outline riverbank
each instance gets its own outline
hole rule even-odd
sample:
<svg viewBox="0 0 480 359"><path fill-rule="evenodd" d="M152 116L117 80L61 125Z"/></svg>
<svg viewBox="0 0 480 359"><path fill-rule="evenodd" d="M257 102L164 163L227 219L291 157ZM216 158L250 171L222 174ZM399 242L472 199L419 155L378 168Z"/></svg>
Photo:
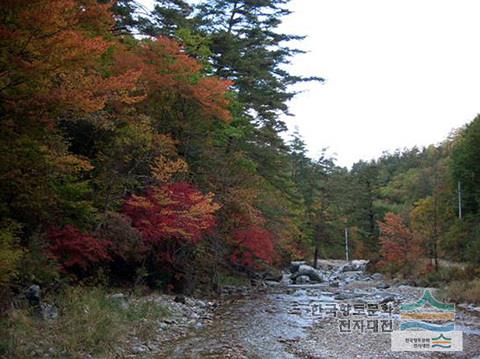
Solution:
<svg viewBox="0 0 480 359"><path fill-rule="evenodd" d="M321 261L319 271L301 263L296 263L276 281L258 282L258 287L226 286L221 297L215 300L206 300L174 295L155 293L144 295L123 292L107 293L97 289L79 289L70 293L53 308L46 297L41 308L49 308L50 318L18 309L14 312L16 325L12 344L16 352L10 357L55 358L232 358L238 359L353 358L476 358L480 353L480 309L473 305L460 305L456 314L456 328L464 332L464 351L452 354L436 353L394 353L390 351L390 333L341 333L338 318L318 310L319 306L376 303L393 307L391 317L394 329L398 328L398 304L416 302L426 289L388 281L380 274L367 274L364 262L346 263L342 261Z"/></svg>
<svg viewBox="0 0 480 359"><path fill-rule="evenodd" d="M190 332L187 336L165 344L159 352L151 355L152 358L255 358L267 359L324 358L441 358L447 357L464 358L474 358L480 354L480 320L472 306L472 311L458 311L456 319L457 330L464 330L464 351L452 354L432 353L390 352L390 333L340 333L338 319L323 317L314 311L320 303L358 303L375 302L397 306L401 303L414 303L422 296L424 289L432 289L385 282L381 275L369 275L364 270L350 271L339 271L339 267L345 265L342 261L320 263L324 269L318 273L327 279L318 283L296 284L292 277L300 278L291 274L285 274L280 283L268 282L268 287L246 295L238 296L235 300L220 306L215 313L213 321L203 329ZM393 329L398 329L398 312L394 311L392 315ZM304 273L308 273L309 268L303 268Z"/></svg>

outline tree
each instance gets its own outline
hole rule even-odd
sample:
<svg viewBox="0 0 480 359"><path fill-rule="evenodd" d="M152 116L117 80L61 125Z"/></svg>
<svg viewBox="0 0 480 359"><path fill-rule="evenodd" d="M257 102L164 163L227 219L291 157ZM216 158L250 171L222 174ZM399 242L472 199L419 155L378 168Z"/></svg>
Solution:
<svg viewBox="0 0 480 359"><path fill-rule="evenodd" d="M179 35L179 31L183 29L191 29L193 24L191 16L194 9L189 3L183 0L156 0L154 8L151 15L152 15L154 25L147 33L154 36L163 35L174 37Z"/></svg>
<svg viewBox="0 0 480 359"><path fill-rule="evenodd" d="M233 235L235 243L231 259L233 263L241 265L253 270L261 268L262 264L273 264L275 253L272 236L268 231L258 226L254 226L246 228L238 229L234 231Z"/></svg>
<svg viewBox="0 0 480 359"><path fill-rule="evenodd" d="M232 80L240 101L245 107L247 113L253 112L257 121L277 129L283 128L283 124L278 119L278 113L288 113L287 102L296 94L288 87L301 81L320 80L319 78L304 78L292 75L282 68L292 56L302 52L284 45L289 41L302 39L302 36L279 33L275 31L281 23L283 17L291 13L285 6L289 0L248 1L240 0L208 0L199 4L197 17L200 31L210 35L212 44L211 46L213 66L215 72L218 76Z"/></svg>
<svg viewBox="0 0 480 359"><path fill-rule="evenodd" d="M106 263L112 259L108 252L111 242L97 239L90 235L83 233L72 225L68 225L63 228L54 227L50 228L48 235L49 245L48 249L51 254L52 258L60 263L62 270L75 274L82 275L92 271L92 266L99 264Z"/></svg>
<svg viewBox="0 0 480 359"><path fill-rule="evenodd" d="M193 186L184 182L178 182L148 189L145 195L133 195L126 199L122 212L131 219L132 225L140 234L147 253L151 276L156 277L168 274L170 278L164 279L171 284L175 284L175 280L185 286L190 287L195 269L192 262L195 257L195 248L205 235L215 227L215 213L220 207L213 199L213 194L204 195Z"/></svg>
<svg viewBox="0 0 480 359"><path fill-rule="evenodd" d="M421 239L416 234L411 231L400 216L392 213L387 213L383 222L378 222L381 232L380 239L381 249L380 251L382 258L378 265L392 272L399 271L408 276L412 274L414 269L422 255Z"/></svg>
<svg viewBox="0 0 480 359"><path fill-rule="evenodd" d="M477 116L460 134L453 147L451 167L455 181L461 183L462 189L463 209L465 214L477 214L480 209L480 116Z"/></svg>
<svg viewBox="0 0 480 359"><path fill-rule="evenodd" d="M355 194L353 198L353 213L349 214L348 223L356 227L358 231L364 246L373 258L370 259L375 259L377 253L379 248L378 243L378 231L377 220L383 216L376 204L379 197L378 166L375 162L365 162L361 161L353 165L351 172L352 179L351 183L354 187Z"/></svg>

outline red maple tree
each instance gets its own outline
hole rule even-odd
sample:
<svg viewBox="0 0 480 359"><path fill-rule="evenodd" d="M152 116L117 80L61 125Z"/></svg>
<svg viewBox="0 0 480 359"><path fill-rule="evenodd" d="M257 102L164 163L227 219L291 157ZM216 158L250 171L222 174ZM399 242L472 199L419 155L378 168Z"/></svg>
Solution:
<svg viewBox="0 0 480 359"><path fill-rule="evenodd" d="M258 226L253 225L246 228L238 229L233 232L234 244L234 249L231 258L233 263L242 265L252 269L256 269L263 264L272 264L275 256L275 251L272 236L270 232L263 228Z"/></svg>
<svg viewBox="0 0 480 359"><path fill-rule="evenodd" d="M140 232L145 243L151 245L159 244L172 239L179 242L195 244L201 239L203 234L215 226L215 213L219 206L214 202L211 194L205 195L198 191L193 185L183 182L179 182L151 188L142 196L133 195L126 200L122 212L132 219L132 225Z"/></svg>
<svg viewBox="0 0 480 359"><path fill-rule="evenodd" d="M382 259L379 263L379 267L389 268L394 271L401 271L405 273L410 274L421 256L423 252L420 239L404 222L401 216L390 212L385 215L384 222L379 222L381 233L380 238Z"/></svg>
<svg viewBox="0 0 480 359"><path fill-rule="evenodd" d="M67 272L75 273L79 270L86 271L96 264L110 261L110 256L108 252L111 242L104 240L100 240L90 235L82 233L79 229L72 225L67 225L62 228L56 227L52 227L48 232L49 245L48 249L51 254L51 257L59 262L63 270Z"/></svg>

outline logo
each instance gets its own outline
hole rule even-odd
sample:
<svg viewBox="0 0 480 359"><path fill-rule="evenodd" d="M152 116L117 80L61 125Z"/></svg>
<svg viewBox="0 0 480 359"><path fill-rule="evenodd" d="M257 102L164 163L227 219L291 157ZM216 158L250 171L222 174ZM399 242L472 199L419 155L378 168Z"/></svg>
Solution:
<svg viewBox="0 0 480 359"><path fill-rule="evenodd" d="M430 290L425 290L422 297L415 303L400 305L400 330L391 332L391 341L392 351L463 351L463 333L460 331L455 331L455 305L443 303L434 298Z"/></svg>

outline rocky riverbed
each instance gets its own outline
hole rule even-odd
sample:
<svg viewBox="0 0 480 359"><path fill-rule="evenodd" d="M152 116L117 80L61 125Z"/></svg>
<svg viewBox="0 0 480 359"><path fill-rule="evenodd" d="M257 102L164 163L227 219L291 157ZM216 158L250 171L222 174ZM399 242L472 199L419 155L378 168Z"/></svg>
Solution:
<svg viewBox="0 0 480 359"><path fill-rule="evenodd" d="M326 309L336 306L345 308L348 303L360 306L375 302L379 306L374 318L391 321L393 329L398 329L398 304L415 302L422 296L424 288L386 282L381 274L369 274L365 273L366 261L321 261L319 271L301 262L293 263L289 271L276 281L266 281L254 291L229 288L229 295L219 302L205 302L187 298L161 297L162 304L169 306L178 318L160 324L158 336L151 343L136 343L133 338L128 350L122 354L127 357L164 358L358 358L480 358L480 319L474 306L458 311L456 317L456 328L463 331L464 352L448 353L390 352L390 333L363 333L353 330L349 333L341 333L338 318Z"/></svg>

